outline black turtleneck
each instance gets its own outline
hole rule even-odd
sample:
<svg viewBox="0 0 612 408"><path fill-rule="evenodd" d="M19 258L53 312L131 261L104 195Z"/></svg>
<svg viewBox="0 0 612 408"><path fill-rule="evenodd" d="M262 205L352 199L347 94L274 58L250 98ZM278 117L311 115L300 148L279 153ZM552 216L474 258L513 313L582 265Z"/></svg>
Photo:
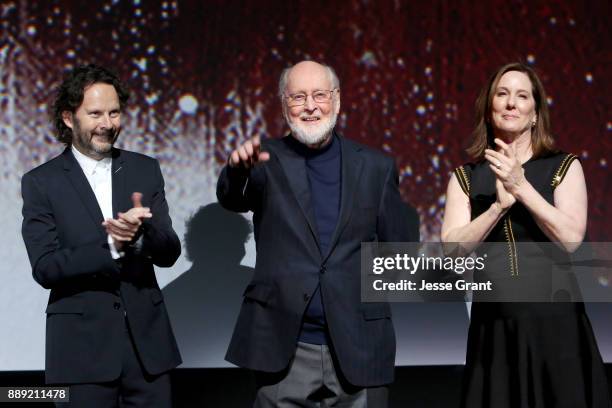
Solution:
<svg viewBox="0 0 612 408"><path fill-rule="evenodd" d="M311 195L311 202L314 212L321 252L324 257L327 255L339 216L341 196L341 151L339 139L334 135L328 145L318 149L311 149L302 144L295 150L305 158L307 173ZM299 338L300 341L312 344L327 344L326 321L319 285L313 294L304 316L302 328Z"/></svg>

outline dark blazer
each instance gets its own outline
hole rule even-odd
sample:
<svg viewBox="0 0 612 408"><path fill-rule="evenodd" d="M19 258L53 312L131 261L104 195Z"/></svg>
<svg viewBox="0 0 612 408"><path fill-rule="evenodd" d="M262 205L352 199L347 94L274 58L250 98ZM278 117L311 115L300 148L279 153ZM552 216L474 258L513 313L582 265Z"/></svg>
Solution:
<svg viewBox="0 0 612 408"><path fill-rule="evenodd" d="M125 326L124 311L128 320L137 352L148 374L159 374L177 366L181 360L154 272L153 265L164 267L172 266L181 252L180 242L172 227L164 192L164 182L158 162L146 156L116 149L112 150L112 191L113 213L124 212L132 207L131 192L141 192L143 206L150 207L153 217L143 224L142 250L128 249L121 261L112 260L107 241L107 235L102 225L103 216L94 194L80 166L69 148L59 156L25 174L22 179L23 213L22 233L28 253L34 278L44 288L51 289L47 310L46 341L46 383L86 383L112 381L120 376Z"/></svg>
<svg viewBox="0 0 612 408"><path fill-rule="evenodd" d="M329 334L342 372L349 382L357 386L374 386L393 382L395 339L389 303L362 303L360 299L360 242L418 240L418 221L401 201L394 161L380 153L339 136L342 152L341 205L338 222L328 253L321 254L304 159L296 151L296 140L290 137L264 141L262 148L270 153L271 159L249 171L224 167L218 182L217 196L221 205L228 209L241 212L252 210L257 253L254 277L244 292L244 300L227 354L226 359L237 365L258 371L277 372L286 368L294 354L304 312L311 296L320 281Z"/></svg>

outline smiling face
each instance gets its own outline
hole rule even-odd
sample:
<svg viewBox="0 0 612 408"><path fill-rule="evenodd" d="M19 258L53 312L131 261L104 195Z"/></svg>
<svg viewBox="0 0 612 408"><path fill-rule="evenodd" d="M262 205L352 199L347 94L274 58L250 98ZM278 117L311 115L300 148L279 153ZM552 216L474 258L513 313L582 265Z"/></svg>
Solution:
<svg viewBox="0 0 612 408"><path fill-rule="evenodd" d="M331 137L336 122L340 107L339 89L331 93L331 100L323 102L316 102L313 98L313 94L317 91L333 91L332 79L327 68L317 63L309 61L305 61L295 65L288 74L287 82L283 104L283 113L294 137L302 143L311 146L324 145ZM287 96L301 94L306 95L305 104L298 106L289 106Z"/></svg>
<svg viewBox="0 0 612 408"><path fill-rule="evenodd" d="M528 76L524 73L517 71L508 71L502 75L496 87L493 91L493 95L491 105L491 122L496 134L518 136L530 132L532 127L536 120L536 104L533 95L533 86Z"/></svg>
<svg viewBox="0 0 612 408"><path fill-rule="evenodd" d="M85 89L82 103L74 113L67 111L62 113L63 122L73 131L72 143L77 150L87 156L98 160L108 155L121 130L120 115L121 117L119 98L113 85L102 83L94 83Z"/></svg>

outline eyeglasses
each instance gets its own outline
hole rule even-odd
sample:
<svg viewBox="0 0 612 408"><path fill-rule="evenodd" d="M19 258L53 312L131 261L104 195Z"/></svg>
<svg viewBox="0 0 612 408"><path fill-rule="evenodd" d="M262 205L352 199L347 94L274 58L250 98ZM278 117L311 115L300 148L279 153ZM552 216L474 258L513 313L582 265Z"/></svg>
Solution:
<svg viewBox="0 0 612 408"><path fill-rule="evenodd" d="M338 91L337 87L336 89L330 90L316 90L310 94L302 93L297 93L285 96L287 103L289 107L295 107L305 105L307 100L308 95L311 95L315 103L328 103L332 98L333 92Z"/></svg>

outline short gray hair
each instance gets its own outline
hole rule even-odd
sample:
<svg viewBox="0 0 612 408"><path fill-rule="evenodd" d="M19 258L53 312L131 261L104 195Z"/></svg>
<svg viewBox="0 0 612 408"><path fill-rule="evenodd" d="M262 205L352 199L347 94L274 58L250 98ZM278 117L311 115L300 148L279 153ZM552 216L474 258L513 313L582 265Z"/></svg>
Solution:
<svg viewBox="0 0 612 408"><path fill-rule="evenodd" d="M289 67L284 69L280 76L278 90L278 96L283 99L287 84L289 74L293 67L294 66ZM324 64L318 63L326 69L333 89L339 89L340 85L339 79L335 71L331 66Z"/></svg>

